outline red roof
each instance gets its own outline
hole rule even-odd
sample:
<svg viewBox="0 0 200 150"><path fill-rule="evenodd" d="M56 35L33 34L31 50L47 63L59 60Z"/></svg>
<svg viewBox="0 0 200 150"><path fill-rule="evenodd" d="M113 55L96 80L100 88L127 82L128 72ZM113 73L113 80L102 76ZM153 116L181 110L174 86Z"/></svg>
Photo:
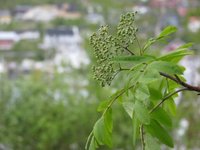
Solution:
<svg viewBox="0 0 200 150"><path fill-rule="evenodd" d="M153 7L162 7L163 6L164 7L173 8L177 7L178 1L179 0L151 0L150 5Z"/></svg>

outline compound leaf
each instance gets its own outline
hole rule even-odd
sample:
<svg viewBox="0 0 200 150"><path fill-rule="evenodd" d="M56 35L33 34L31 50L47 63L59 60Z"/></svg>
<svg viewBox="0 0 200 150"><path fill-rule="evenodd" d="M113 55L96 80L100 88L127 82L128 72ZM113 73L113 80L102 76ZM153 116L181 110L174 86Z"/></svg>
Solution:
<svg viewBox="0 0 200 150"><path fill-rule="evenodd" d="M171 128L172 126L172 121L170 117L167 113L163 108L160 107L158 108L154 111L151 113L151 117L156 120L161 124L167 127Z"/></svg>
<svg viewBox="0 0 200 150"><path fill-rule="evenodd" d="M173 148L174 146L173 141L171 137L165 129L155 120L151 119L151 121L149 125L145 125L145 128L148 132L149 133L154 137L155 137L161 142L164 144L166 144L168 146Z"/></svg>
<svg viewBox="0 0 200 150"><path fill-rule="evenodd" d="M133 64L137 64L144 63L150 61L155 60L155 57L153 56L148 55L138 56L134 55L132 56L118 56L113 58L113 61L122 62L130 62L128 63L132 62Z"/></svg>
<svg viewBox="0 0 200 150"><path fill-rule="evenodd" d="M145 139L144 137L145 141L145 150L160 150L160 145L159 144L154 137L153 137L149 134L145 134Z"/></svg>
<svg viewBox="0 0 200 150"><path fill-rule="evenodd" d="M163 61L155 61L148 66L148 70L149 70L153 69L159 71L157 72L162 72L170 74L183 74L184 68L180 66L177 65L177 64L169 62Z"/></svg>
<svg viewBox="0 0 200 150"><path fill-rule="evenodd" d="M194 53L190 50L183 48L182 49L178 48L178 49L166 54L162 56L157 58L157 60L166 61L175 62L176 63L180 61L184 56L191 55Z"/></svg>
<svg viewBox="0 0 200 150"><path fill-rule="evenodd" d="M164 28L157 38L158 39L160 39L169 35L177 31L177 27L173 26L166 26L168 27Z"/></svg>
<svg viewBox="0 0 200 150"><path fill-rule="evenodd" d="M150 116L148 110L144 104L138 100L137 99L134 106L134 110L136 118L143 124L147 124L146 125L150 123Z"/></svg>
<svg viewBox="0 0 200 150"><path fill-rule="evenodd" d="M103 116L95 123L93 131L94 135L94 136L96 140L99 145L104 145L104 144L110 147L112 146L112 138L111 134L108 129L109 128L105 125L104 118Z"/></svg>

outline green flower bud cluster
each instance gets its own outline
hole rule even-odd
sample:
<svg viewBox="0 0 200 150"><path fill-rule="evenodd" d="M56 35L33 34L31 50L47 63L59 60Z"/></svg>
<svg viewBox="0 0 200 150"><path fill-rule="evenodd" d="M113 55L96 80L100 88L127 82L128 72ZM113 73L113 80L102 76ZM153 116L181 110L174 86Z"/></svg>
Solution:
<svg viewBox="0 0 200 150"><path fill-rule="evenodd" d="M124 15L122 15L119 23L117 27L117 33L116 37L113 36L108 33L108 26L102 26L98 31L98 32L93 34L90 39L90 43L94 50L94 53L97 60L97 64L93 67L94 77L96 80L100 81L100 82L102 86L109 85L110 85L115 75L115 73L120 69L115 67L118 66L119 68L119 65L113 64L115 63L111 60L115 57L122 54L125 51L127 51L128 46L135 40L136 36L137 28L134 27L134 19L135 13L127 13Z"/></svg>
<svg viewBox="0 0 200 150"><path fill-rule="evenodd" d="M133 42L136 38L136 32L139 30L135 27L134 26L135 19L135 14L138 12L129 12L121 16L120 21L117 27L117 35L120 42L124 47L128 47L130 43L131 45Z"/></svg>
<svg viewBox="0 0 200 150"><path fill-rule="evenodd" d="M97 33L95 33L91 36L90 43L93 47L94 49L94 53L97 60L97 65L93 67L94 74L94 78L100 82L102 86L109 85L110 85L113 78L114 72L115 74L114 67L114 63L110 60L112 60L112 58L116 56L116 52L114 50L115 48L114 39L115 41L114 37L108 34L108 26L102 26Z"/></svg>

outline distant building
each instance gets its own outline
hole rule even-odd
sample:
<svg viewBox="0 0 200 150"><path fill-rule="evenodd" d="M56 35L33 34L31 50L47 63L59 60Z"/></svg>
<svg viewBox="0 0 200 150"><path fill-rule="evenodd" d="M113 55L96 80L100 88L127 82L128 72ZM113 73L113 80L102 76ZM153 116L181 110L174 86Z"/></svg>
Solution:
<svg viewBox="0 0 200 150"><path fill-rule="evenodd" d="M86 16L86 20L90 23L93 24L104 24L104 19L102 15L97 13L90 13Z"/></svg>
<svg viewBox="0 0 200 150"><path fill-rule="evenodd" d="M21 63L21 67L20 65L21 71L25 74L26 74L30 73L33 68L34 64L34 61L30 59L24 59Z"/></svg>
<svg viewBox="0 0 200 150"><path fill-rule="evenodd" d="M56 48L62 45L68 46L75 45L79 44L81 41L81 39L78 28L76 27L58 27L60 28L48 29L46 32L44 36L44 40L42 45L44 49L45 48Z"/></svg>
<svg viewBox="0 0 200 150"><path fill-rule="evenodd" d="M14 9L12 13L14 14L12 15L16 18L14 19L22 19L25 13L32 8L32 6L26 5L17 5Z"/></svg>
<svg viewBox="0 0 200 150"><path fill-rule="evenodd" d="M12 48L16 42L20 41L21 40L36 40L40 38L40 34L39 31L33 30L24 30L22 31L0 31L0 50L8 50Z"/></svg>
<svg viewBox="0 0 200 150"><path fill-rule="evenodd" d="M0 73L5 73L6 69L5 66L1 61L0 63Z"/></svg>
<svg viewBox="0 0 200 150"><path fill-rule="evenodd" d="M187 14L189 6L189 4L188 0L181 0L178 5L177 7L177 11L178 13L181 17L185 17Z"/></svg>
<svg viewBox="0 0 200 150"><path fill-rule="evenodd" d="M80 68L82 66L87 65L91 62L90 61L85 51L81 47L76 45L73 45L69 47L62 46L64 47L60 47L58 51L59 51L55 56L53 60L55 65L60 67L60 72L62 72L62 70L66 70L64 69L70 66L74 67L75 68Z"/></svg>
<svg viewBox="0 0 200 150"><path fill-rule="evenodd" d="M11 23L12 19L10 11L6 10L0 10L0 24L7 24Z"/></svg>
<svg viewBox="0 0 200 150"><path fill-rule="evenodd" d="M133 7L133 11L137 11L138 13L143 15L144 14L148 13L149 11L149 7L142 5L137 5Z"/></svg>
<svg viewBox="0 0 200 150"><path fill-rule="evenodd" d="M198 17L192 16L194 17L190 17L189 20L188 24L188 28L191 32L195 32L194 33L199 31L200 29L200 18Z"/></svg>
<svg viewBox="0 0 200 150"><path fill-rule="evenodd" d="M160 8L161 7L176 8L178 1L179 0L151 0L150 3L151 6L154 7Z"/></svg>
<svg viewBox="0 0 200 150"><path fill-rule="evenodd" d="M15 42L19 41L19 37L16 32L11 32L13 31L8 32L0 31L0 50L8 50L12 48L15 43Z"/></svg>
<svg viewBox="0 0 200 150"><path fill-rule="evenodd" d="M18 35L20 40L36 40L40 38L40 32L36 30L22 30L20 31L16 31L17 35Z"/></svg>
<svg viewBox="0 0 200 150"><path fill-rule="evenodd" d="M67 4L61 4L57 5L45 5L33 7L31 8L27 11L21 16L21 19L25 20L36 21L44 22L48 22L56 18L74 19L77 19L81 17L81 13L77 11L76 6L77 5Z"/></svg>
<svg viewBox="0 0 200 150"><path fill-rule="evenodd" d="M43 5L45 6L40 6L34 7L30 9L26 12L25 12L21 18L23 20L37 21L46 22L53 20L56 17L57 13L57 9L54 7L50 5Z"/></svg>
<svg viewBox="0 0 200 150"><path fill-rule="evenodd" d="M80 35L79 30L78 28L74 26L75 27L61 27L47 30L44 36L44 42L43 40L42 48L47 49L47 50L52 48L56 50L55 57L54 55L53 61L55 66L58 66L60 72L62 72L62 70L66 70L66 66L63 66L63 64L67 65L69 67L70 64L72 67L79 68L82 66L80 65L85 65L89 63L89 60L85 51L81 48L80 44L82 40L82 39Z"/></svg>
<svg viewBox="0 0 200 150"><path fill-rule="evenodd" d="M151 0L150 2L150 6L156 8L162 8L160 9L165 8L169 9L171 8L177 10L178 14L183 17L186 16L189 6L189 1L187 0Z"/></svg>
<svg viewBox="0 0 200 150"><path fill-rule="evenodd" d="M81 14L78 10L76 5L75 4L71 4L63 3L65 4L60 4L56 5L57 10L57 14L56 17L68 19L77 19L81 17Z"/></svg>

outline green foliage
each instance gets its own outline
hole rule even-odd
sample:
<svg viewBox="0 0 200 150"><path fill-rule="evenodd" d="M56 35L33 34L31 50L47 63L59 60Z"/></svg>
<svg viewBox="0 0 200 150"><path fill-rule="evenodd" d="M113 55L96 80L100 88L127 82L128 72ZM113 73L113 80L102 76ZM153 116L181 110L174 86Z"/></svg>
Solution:
<svg viewBox="0 0 200 150"><path fill-rule="evenodd" d="M174 146L173 141L171 137L168 133L157 121L152 119L150 125L145 125L146 132L150 133L152 136L158 138L158 140L162 143L166 144L167 146L172 147Z"/></svg>
<svg viewBox="0 0 200 150"><path fill-rule="evenodd" d="M0 89L1 93L0 98L0 120L1 124L0 133L0 142L11 149L30 150L36 150L34 149L42 150L46 149L50 150L59 149L59 150L72 149L71 147L75 145L77 149L83 149L87 135L92 127L92 125L97 118L97 114L93 113L97 107L97 102L96 95L91 93L91 99L81 96L80 90L90 88L86 86L83 87L76 83L75 85L64 81L71 81L72 73L64 74L51 74L50 76L37 71L29 76L19 78L11 81L1 75L0 81L1 85ZM73 72L73 78L79 81L80 73ZM69 92L75 90L76 94Z"/></svg>
<svg viewBox="0 0 200 150"><path fill-rule="evenodd" d="M75 26L73 25L81 26L79 25L84 26L86 25L86 24L85 20L83 18L75 19L69 19L61 18L57 18L53 20L51 21L53 22L51 22L53 26L57 27L58 26Z"/></svg>
<svg viewBox="0 0 200 150"><path fill-rule="evenodd" d="M148 110L144 104L138 100L137 100L134 105L134 107L135 117L143 124L147 124L147 126L150 122L150 117L148 111Z"/></svg>
<svg viewBox="0 0 200 150"><path fill-rule="evenodd" d="M166 111L162 108L161 107L155 110L155 111L151 113L151 117L156 120L161 124L166 127L171 128L172 128L172 121L170 117Z"/></svg>
<svg viewBox="0 0 200 150"><path fill-rule="evenodd" d="M0 3L0 8L13 8L17 5L21 4L22 5L38 5L45 4L60 3L65 3L66 1L66 0L40 0L42 1L34 0L28 0L30 1L24 0L18 0L12 1L14 0L9 0L3 1L1 0ZM78 3L77 0L67 0L68 1L66 2L73 3L71 2L75 3Z"/></svg>
<svg viewBox="0 0 200 150"><path fill-rule="evenodd" d="M106 112L103 117L99 119L94 126L94 132L93 130L94 134L93 132L95 138L94 142L96 142L96 140L99 145L103 145L105 144L109 146L110 148L112 145L112 139L111 135L112 131L112 115L111 110L110 110Z"/></svg>
<svg viewBox="0 0 200 150"><path fill-rule="evenodd" d="M103 145L111 146L111 139L112 130L108 130L109 128L105 124L111 124L112 120L110 116L110 123L107 119L105 122L105 115L110 111L114 103L116 102L125 109L125 112L129 115L132 120L133 128L133 144L135 147L137 139L141 138L141 143L146 150L153 150L160 149L160 143L170 147L174 146L173 140L170 134L173 125L172 118L176 111L176 107L173 100L177 95L176 89L179 88L179 85L167 79L160 75L161 72L184 79L183 75L184 67L179 65L178 63L184 56L192 54L189 48L192 44L186 44L178 48L173 52L157 57L151 55L150 50L151 45L160 40L163 39L176 32L177 28L172 26L166 27L157 37L149 39L144 46L141 46L137 37L137 29L134 24L134 20L135 13L125 13L121 18L117 28L116 35L112 34L109 34L108 26L102 26L98 32L93 34L91 38L91 45L93 46L97 60L96 69L94 69L95 79L99 80L103 86L110 85L112 81L119 73L129 79L123 80L124 87L111 96L107 101L103 101L99 106L99 110L103 111L103 115L96 123L87 142L86 149L96 149ZM139 49L132 50L128 49L133 45L137 45ZM143 143L146 143L144 147Z"/></svg>
<svg viewBox="0 0 200 150"><path fill-rule="evenodd" d="M13 59L21 59L26 57L30 57L35 59L38 60L43 60L45 56L44 57L44 52L39 48L38 47L38 46L41 41L39 40L33 40L31 41L27 40L24 40L17 42L14 46L12 50L15 54L16 55L12 57L16 57Z"/></svg>
<svg viewBox="0 0 200 150"><path fill-rule="evenodd" d="M160 146L156 140L149 134L146 134L145 137L145 141L146 145L145 143L145 149L148 150L160 150Z"/></svg>

